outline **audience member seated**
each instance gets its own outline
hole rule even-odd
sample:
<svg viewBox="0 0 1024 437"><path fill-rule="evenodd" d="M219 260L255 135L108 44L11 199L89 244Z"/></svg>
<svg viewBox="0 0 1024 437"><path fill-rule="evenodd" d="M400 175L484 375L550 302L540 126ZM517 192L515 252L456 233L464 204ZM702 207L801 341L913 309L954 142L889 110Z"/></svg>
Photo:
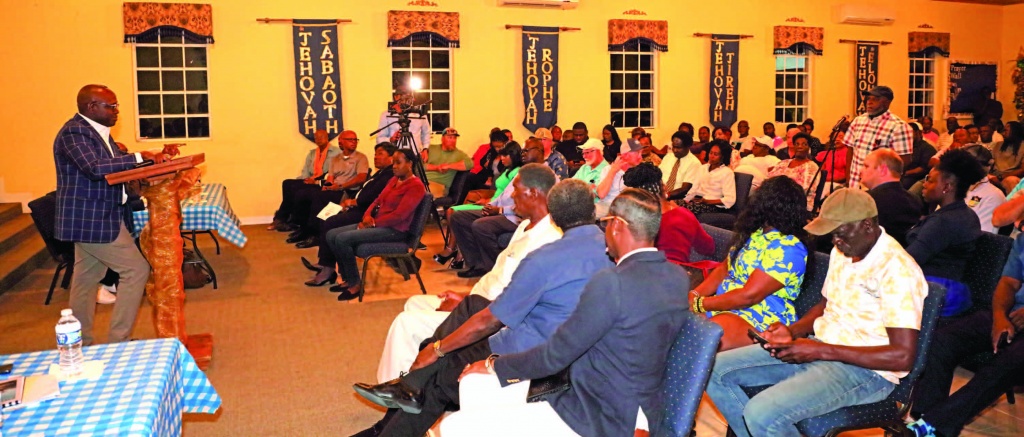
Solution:
<svg viewBox="0 0 1024 437"><path fill-rule="evenodd" d="M732 139L731 143L735 150L739 151L743 157L749 154L752 148L755 138L750 132L749 122L746 120L740 120L737 124L737 136Z"/></svg>
<svg viewBox="0 0 1024 437"><path fill-rule="evenodd" d="M603 159L602 151L603 147L600 141L596 139L589 139L579 148L582 156L585 161L578 169L573 176L573 179L581 180L596 189L596 185L600 180L600 176L609 163Z"/></svg>
<svg viewBox="0 0 1024 437"><path fill-rule="evenodd" d="M444 131L440 145L432 145L427 149L421 152L426 177L428 181L431 194L435 199L446 196L457 172L472 169L472 161L468 155L456 147L459 134L456 129L449 127Z"/></svg>
<svg viewBox="0 0 1024 437"><path fill-rule="evenodd" d="M517 228L507 248L502 251L494 265L473 287L468 295L477 295L492 301L497 298L511 281L513 275L523 258L541 246L561 238L562 233L553 223L548 213L547 199L548 193L556 181L554 173L544 166L527 164L513 181L515 212L524 218ZM466 298L466 294L449 290L437 295L415 295L408 299L402 312L393 321L388 333L377 374L379 382L385 382L398 377L411 366L419 350L420 343L430 336L456 305Z"/></svg>
<svg viewBox="0 0 1024 437"><path fill-rule="evenodd" d="M568 162L571 168L577 168L582 165L586 158L581 155L581 147L589 141L588 130L586 124L582 122L576 122L573 126L573 130L565 132L572 134L568 140L563 137L563 141L556 146L556 150L563 155ZM597 143L601 144L599 139ZM601 149L603 152L603 144Z"/></svg>
<svg viewBox="0 0 1024 437"><path fill-rule="evenodd" d="M947 293L941 316L946 317L960 314L971 307L970 290L961 281L968 258L972 256L975 240L982 235L978 217L965 203L965 198L971 186L984 177L984 172L976 160L965 150L950 150L942 156L938 165L930 171L924 182L922 194L926 203L939 206L937 210L926 216L915 226L908 231L906 251L913 257L928 279L945 286Z"/></svg>
<svg viewBox="0 0 1024 437"><path fill-rule="evenodd" d="M834 148L816 153L814 160L820 164L821 168L827 175L823 196L825 197L835 190L844 187L847 181L849 160L848 157L849 149L845 143L845 129L841 128L836 134L833 144ZM823 147L819 143L819 147Z"/></svg>
<svg viewBox="0 0 1024 437"><path fill-rule="evenodd" d="M282 201L274 215L272 224L268 226L267 230L276 230L280 232L290 232L295 230L301 220L305 220L306 216L293 215L296 198L302 193L319 191L321 188L318 182L328 171L331 159L341 153L340 149L330 145L328 133L322 129L317 129L314 134L314 141L318 147L310 150L306 157L304 165L297 179L287 179L282 182Z"/></svg>
<svg viewBox="0 0 1024 437"><path fill-rule="evenodd" d="M394 175L392 167L392 158L398 147L386 142L376 145L374 151L374 165L377 169L376 173L372 174L355 196L343 198L338 204L342 207L343 211L324 220L316 216L328 203L327 199L321 197L315 200L311 209L312 213L305 227L312 236L295 244L297 248L306 248L321 245L320 265L334 266L335 262L331 253L323 244L325 235L329 230L361 222L363 216L369 206L380 194ZM310 281L307 285L320 286L332 281L322 279Z"/></svg>
<svg viewBox="0 0 1024 437"><path fill-rule="evenodd" d="M941 152L949 147L954 141L953 135L960 127L959 123L956 117L951 117L946 118L946 132L939 135L937 143L935 147L937 152Z"/></svg>
<svg viewBox="0 0 1024 437"><path fill-rule="evenodd" d="M809 233L817 235L833 234L834 246L820 302L798 321L789 325L774 323L762 334L769 342L766 346L752 345L718 354L706 392L738 437L799 436L795 423L846 407L876 402L885 399L913 366L925 298L928 293L927 282L913 259L878 225L876 208L870 196L863 191L847 188L833 193L823 204L820 216L805 228ZM751 398L742 388L766 385L772 386Z"/></svg>
<svg viewBox="0 0 1024 437"><path fill-rule="evenodd" d="M296 243L307 241L316 235L317 229L308 229L302 226L315 219L320 210L312 210L313 204L321 204L325 205L329 202L339 202L346 194L350 195L360 188L367 178L369 171L369 163L367 157L356 149L359 141L355 132L348 130L341 133L338 138L341 149L341 154L336 155L330 159L327 172L324 176L322 189L318 190L304 190L297 193L294 202L292 215L294 220L300 227L292 232L285 241L289 243Z"/></svg>
<svg viewBox="0 0 1024 437"><path fill-rule="evenodd" d="M736 235L726 260L708 274L707 278L690 293L691 310L699 314L707 313L711 321L722 326L724 331L719 350L724 351L749 345L748 330L764 331L774 323L781 322L788 325L796 321L796 311L793 303L800 293L809 253L806 233L802 228L807 222L808 213L803 208L804 193L796 183L786 177L775 177L765 180L761 188L754 193L748 206L739 216L736 223Z"/></svg>
<svg viewBox="0 0 1024 437"><path fill-rule="evenodd" d="M809 138L807 134L799 133L793 137L793 144L792 148L793 154L793 158L783 160L769 170L767 176L770 177L782 175L790 178L797 182L802 188L806 194L805 199L805 205L808 210L812 210L815 196L814 187L812 187L815 177L818 171L818 166L809 157L809 148L808 144Z"/></svg>
<svg viewBox="0 0 1024 437"><path fill-rule="evenodd" d="M751 142L751 146L750 153L742 157L735 171L753 175L752 191L759 187L765 178L770 168L778 164L781 161L775 156L770 154L772 138L765 136L754 138Z"/></svg>
<svg viewBox="0 0 1024 437"><path fill-rule="evenodd" d="M729 144L732 146L731 140L732 136L732 131L727 127L716 127L713 132L713 138L716 140L722 140ZM731 148L730 168L734 169L739 165L741 156L738 150L732 147Z"/></svg>
<svg viewBox="0 0 1024 437"><path fill-rule="evenodd" d="M763 132L763 136L767 136L771 141L770 146L772 147L773 151L778 144L781 139L776 134L776 129L774 123L770 122L765 122L762 128Z"/></svg>
<svg viewBox="0 0 1024 437"><path fill-rule="evenodd" d="M971 185L965 199L967 206L971 208L978 217L982 231L997 234L999 229L993 225L993 214L996 208L1007 200L1003 192L990 178L989 173L993 165L994 159L991 151L980 144L962 148L973 157L982 168L984 174L981 179Z"/></svg>
<svg viewBox="0 0 1024 437"><path fill-rule="evenodd" d="M648 135L644 135L638 138L638 141L642 147L641 154L642 162L651 164L655 166L659 166L663 160L661 156L656 151L651 141L651 137Z"/></svg>
<svg viewBox="0 0 1024 437"><path fill-rule="evenodd" d="M604 126L602 130L602 142L603 146L602 153L605 160L610 163L614 162L622 152L623 148L623 143L619 137L615 127L609 124Z"/></svg>
<svg viewBox="0 0 1024 437"><path fill-rule="evenodd" d="M995 140L995 134L997 133L993 124L997 122L996 120L992 120L989 124L981 125L979 127L979 144L990 150L994 150L1003 139Z"/></svg>
<svg viewBox="0 0 1024 437"><path fill-rule="evenodd" d="M690 147L691 151L702 163L706 163L706 156L702 156L706 151L706 146L711 140L711 131L709 127L705 126L701 126L698 130L697 139Z"/></svg>
<svg viewBox="0 0 1024 437"><path fill-rule="evenodd" d="M468 203L451 207L447 213L448 232L449 238L444 251L434 256L435 261L443 265L454 258L452 269L462 268L464 264L458 250L458 242L459 236L466 236L471 230L470 225L480 218L494 216L497 220L487 222L506 232L513 232L520 219L512 212L511 182L518 173L523 163L523 155L522 150L518 143L510 140L499 153L499 158L504 169L500 176L495 179L495 186L496 190L490 199L482 199L472 203ZM461 277L472 277L481 276L482 272L474 276L464 276L460 274ZM456 229L457 225L466 225L461 229ZM477 259L470 262L482 262L485 260ZM463 213L460 217L456 218L457 213ZM475 250L475 244L470 243Z"/></svg>
<svg viewBox="0 0 1024 437"><path fill-rule="evenodd" d="M880 148L870 153L864 161L861 171L861 184L868 188L868 194L875 200L879 225L902 246L906 248L906 234L913 226L919 222L924 208L920 197L912 194L903 188L900 182L900 177L904 163L896 152L888 148Z"/></svg>
<svg viewBox="0 0 1024 437"><path fill-rule="evenodd" d="M919 119L922 129L922 139L927 142L937 151L940 137L939 133L934 128L934 119L930 116L924 116Z"/></svg>
<svg viewBox="0 0 1024 437"><path fill-rule="evenodd" d="M467 180L465 190L468 192L476 190L484 190L493 188L493 181L500 173L500 160L498 157L498 153L505 145L508 141L506 136L502 134L499 128L495 127L491 131L489 135L490 142L479 146L477 150L472 157L473 167Z"/></svg>
<svg viewBox="0 0 1024 437"><path fill-rule="evenodd" d="M450 220L454 240L458 242L458 252L468 270L458 273L459 277L466 278L479 277L492 269L502 249L502 245L498 241L501 235L515 232L522 216L515 210L515 184L510 183L496 200L482 211L467 210L454 212ZM542 160L542 147L537 139L527 140L528 147L524 152L524 164L545 167Z"/></svg>
<svg viewBox="0 0 1024 437"><path fill-rule="evenodd" d="M901 182L904 188L910 189L914 184L923 179L927 175L931 168L930 162L937 152L929 143L923 140L923 129L920 123L913 122L909 123L913 130L913 150L909 163L905 166L903 176Z"/></svg>
<svg viewBox="0 0 1024 437"><path fill-rule="evenodd" d="M659 200L644 190L626 189L613 203L609 216L604 219L608 255L616 260L616 267L600 271L587 284L574 311L546 342L527 351L490 357L472 364L462 372L460 387L461 410L441 422L441 433L446 436L475 436L493 434L499 429L501 434L531 436L574 435L599 436L632 436L639 422L649 422L656 433L660 430L665 402L662 395L662 385L668 354L677 333L686 319L685 300L678 292L678 286L689 284L683 269L666 262L665 256L652 247L659 228ZM547 396L542 402L526 403L530 380L555 374L569 368L570 385L567 391Z"/></svg>
<svg viewBox="0 0 1024 437"><path fill-rule="evenodd" d="M993 296L991 308L978 310L938 329L933 340L925 371L916 386L911 416L920 419L909 426L920 436L957 436L969 422L1005 393L1017 381L1024 370L1024 341L1016 337L1024 328L1024 263L1024 237L1018 237L1014 243ZM995 357L976 370L970 380L954 393L950 393L954 371L966 358L991 350Z"/></svg>
<svg viewBox="0 0 1024 437"><path fill-rule="evenodd" d="M538 128L533 136L540 140L544 151L544 161L549 168L553 170L556 176L561 180L569 177L569 168L563 155L553 148L553 136L551 132L545 128Z"/></svg>
<svg viewBox="0 0 1024 437"><path fill-rule="evenodd" d="M980 130L978 126L974 124L969 124L963 128L968 132L968 141L966 145L981 144L980 139Z"/></svg>
<svg viewBox="0 0 1024 437"><path fill-rule="evenodd" d="M362 435L405 436L422 436L446 410L459 405L458 378L467 365L485 359L492 354L508 355L527 351L547 342L555 331L574 311L586 284L596 273L613 265L606 254L605 236L595 224L593 196L590 186L580 181L569 179L557 183L548 194L548 207L551 218L563 232L563 237L532 252L522 260L508 287L492 303L480 296L467 296L441 324L432 337L423 342L420 352L407 375L380 385L358 384L354 386L357 392L372 402L390 409L384 418Z"/></svg>
<svg viewBox="0 0 1024 437"><path fill-rule="evenodd" d="M642 163L624 172L623 183L626 187L642 189L654 194L660 200L662 213L660 230L655 241L655 246L666 255L669 261L677 264L690 262L691 247L703 255L712 255L715 250L715 243L690 211L685 208L678 207L674 202L668 201L664 193L661 170L652 164Z"/></svg>
<svg viewBox="0 0 1024 437"><path fill-rule="evenodd" d="M672 145L670 154L666 155L659 166L662 172L667 195L670 200L682 199L697 181L700 173L701 164L691 151L691 146L693 142L692 136L684 132L674 132L671 138Z"/></svg>
<svg viewBox="0 0 1024 437"><path fill-rule="evenodd" d="M818 156L818 154L824 151L825 147L817 137L813 136L813 132L815 127L815 123L813 119L808 118L798 127L809 136L809 142L810 154L813 156Z"/></svg>
<svg viewBox="0 0 1024 437"><path fill-rule="evenodd" d="M793 158L793 142L795 136L802 133L801 129L792 124L791 127L787 128L785 137L783 142L776 141L774 144L775 154L780 160L787 160ZM808 155L810 158L809 140L810 136L807 136L808 146Z"/></svg>
<svg viewBox="0 0 1024 437"><path fill-rule="evenodd" d="M735 174L729 166L732 148L722 140L716 140L708 144L707 150L708 162L700 167L697 177L697 181L685 196L683 205L699 218L703 214L723 211L732 207L736 200Z"/></svg>
<svg viewBox="0 0 1024 437"><path fill-rule="evenodd" d="M995 159L995 164L991 174L999 180L1000 185L1005 192L1012 190L1021 179L1024 174L1024 147L1020 147L1024 139L1024 125L1016 121L1006 123L1007 137L991 149Z"/></svg>
<svg viewBox="0 0 1024 437"><path fill-rule="evenodd" d="M359 296L362 286L356 263L355 250L359 244L386 242L399 242L407 238L415 211L426 192L424 183L413 175L412 167L415 157L410 149L402 149L394 154L393 165L394 176L377 199L373 201L365 213L360 223L334 229L326 233L325 242L333 253L338 265L342 282L330 288L339 293L338 301L350 300ZM323 266L317 276L325 269L329 269L328 277L334 270L333 266Z"/></svg>
<svg viewBox="0 0 1024 437"><path fill-rule="evenodd" d="M601 218L607 215L611 204L614 200L624 188L622 180L623 173L630 168L635 166L640 163L640 152L638 150L620 154L617 160L609 165L603 170L598 178L599 182L595 188L596 200L596 217Z"/></svg>

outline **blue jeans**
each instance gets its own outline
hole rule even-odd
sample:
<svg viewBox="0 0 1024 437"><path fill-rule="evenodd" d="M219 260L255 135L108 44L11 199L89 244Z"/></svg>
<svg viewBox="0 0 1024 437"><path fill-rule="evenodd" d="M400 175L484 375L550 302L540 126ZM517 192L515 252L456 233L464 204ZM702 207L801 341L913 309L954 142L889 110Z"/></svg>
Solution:
<svg viewBox="0 0 1024 437"><path fill-rule="evenodd" d="M758 345L752 345L718 354L706 392L738 436L801 436L795 425L801 420L822 415L845 407L882 401L896 386L873 371L844 363L829 361L820 361L802 364L788 364L770 356L769 352ZM748 397L741 387L768 386L772 386L752 398Z"/></svg>
<svg viewBox="0 0 1024 437"><path fill-rule="evenodd" d="M356 248L361 244L371 243L400 242L408 238L408 233L385 227L379 228L373 228L357 229L358 223L330 230L326 235L326 243L336 258L342 280L349 285L359 284L360 280L355 253Z"/></svg>

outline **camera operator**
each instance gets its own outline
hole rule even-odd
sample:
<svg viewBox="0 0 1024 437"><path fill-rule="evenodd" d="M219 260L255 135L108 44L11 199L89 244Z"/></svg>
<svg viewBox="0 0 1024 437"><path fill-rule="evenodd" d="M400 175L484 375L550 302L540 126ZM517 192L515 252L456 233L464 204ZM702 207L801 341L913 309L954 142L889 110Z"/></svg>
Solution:
<svg viewBox="0 0 1024 437"><path fill-rule="evenodd" d="M393 95L393 102L389 109L381 114L377 129L383 129L376 135L376 143L387 142L398 145L398 137L400 133L400 127L398 123L383 127L398 120L397 112L406 112L414 104L414 98L408 87L400 84L395 89ZM409 130L412 134L417 150L422 151L427 149L430 145L431 131L429 122L424 115L412 112L409 116Z"/></svg>

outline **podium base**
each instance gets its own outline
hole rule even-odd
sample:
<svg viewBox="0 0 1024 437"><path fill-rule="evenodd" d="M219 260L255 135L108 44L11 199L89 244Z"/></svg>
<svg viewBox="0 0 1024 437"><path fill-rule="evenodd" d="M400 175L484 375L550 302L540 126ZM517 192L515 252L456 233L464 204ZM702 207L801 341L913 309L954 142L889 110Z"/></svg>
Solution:
<svg viewBox="0 0 1024 437"><path fill-rule="evenodd" d="M213 343L212 334L196 334L189 335L185 346L194 359L200 369L205 371L210 365L212 361L213 347Z"/></svg>

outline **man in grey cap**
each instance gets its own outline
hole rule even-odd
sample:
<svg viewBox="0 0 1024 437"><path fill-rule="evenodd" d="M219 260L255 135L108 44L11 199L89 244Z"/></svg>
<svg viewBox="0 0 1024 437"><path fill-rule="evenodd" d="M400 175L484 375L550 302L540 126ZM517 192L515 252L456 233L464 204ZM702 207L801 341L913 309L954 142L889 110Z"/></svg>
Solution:
<svg viewBox="0 0 1024 437"><path fill-rule="evenodd" d="M836 191L823 202L820 216L804 228L813 235L831 235L834 243L820 302L789 327L775 322L762 335L769 342L718 353L707 389L708 394L737 436L800 436L795 423L849 406L867 404L883 400L911 369L917 353L916 345L921 323L923 304L929 290L923 273L909 254L878 225L876 207L872 198L863 190L845 188ZM770 386L751 399L742 387Z"/></svg>
<svg viewBox="0 0 1024 437"><path fill-rule="evenodd" d="M850 124L845 137L846 143L854 153L848 155L850 174L848 182L850 187L858 188L860 181L860 169L868 154L872 151L879 148L892 148L904 161L905 165L909 164L913 150L913 137L912 128L896 115L888 110L894 97L892 89L886 86L878 86L862 93L867 99L866 104L867 112L855 118Z"/></svg>

